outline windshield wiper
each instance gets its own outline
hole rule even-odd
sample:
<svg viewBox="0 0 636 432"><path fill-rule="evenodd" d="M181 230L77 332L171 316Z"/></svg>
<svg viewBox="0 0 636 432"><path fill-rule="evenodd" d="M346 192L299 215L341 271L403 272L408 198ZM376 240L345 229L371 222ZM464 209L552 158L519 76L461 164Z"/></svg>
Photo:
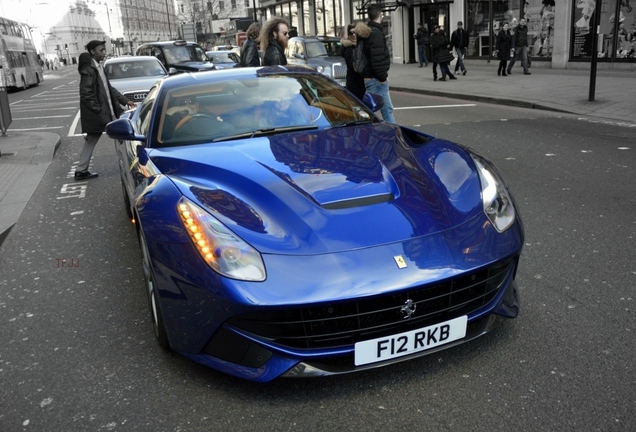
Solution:
<svg viewBox="0 0 636 432"><path fill-rule="evenodd" d="M362 120L358 120L340 123L332 125L332 128L336 128L350 126L372 123L375 121L372 119L366 119Z"/></svg>
<svg viewBox="0 0 636 432"><path fill-rule="evenodd" d="M240 139L243 138L253 138L259 136L264 136L271 135L279 133L297 131L310 130L314 130L318 128L318 125L297 125L295 126L290 126L274 128L260 129L248 132L213 139L212 142Z"/></svg>

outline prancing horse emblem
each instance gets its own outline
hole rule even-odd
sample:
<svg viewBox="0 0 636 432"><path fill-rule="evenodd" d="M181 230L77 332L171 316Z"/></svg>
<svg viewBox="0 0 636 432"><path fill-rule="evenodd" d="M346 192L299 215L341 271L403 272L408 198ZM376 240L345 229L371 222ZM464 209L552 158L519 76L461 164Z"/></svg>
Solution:
<svg viewBox="0 0 636 432"><path fill-rule="evenodd" d="M410 319L415 312L417 307L417 306L411 299L407 299L404 305L404 306L401 307L400 312L404 313L405 314L404 319Z"/></svg>

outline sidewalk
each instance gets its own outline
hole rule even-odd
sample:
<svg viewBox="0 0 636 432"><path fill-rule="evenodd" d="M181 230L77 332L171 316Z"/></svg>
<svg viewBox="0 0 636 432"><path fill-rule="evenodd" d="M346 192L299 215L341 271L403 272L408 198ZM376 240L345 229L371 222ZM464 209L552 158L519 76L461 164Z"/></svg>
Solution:
<svg viewBox="0 0 636 432"><path fill-rule="evenodd" d="M390 89L394 91L413 92L532 108L544 109L629 122L636 122L636 97L634 91L636 84L636 70L598 70L595 83L594 101L589 102L590 84L590 75L589 64L587 70L557 69L545 68L550 63L535 61L530 69L531 75L524 75L520 62L515 63L511 76L497 76L498 60L494 60L490 63L469 60L464 63L468 73L464 76L458 74L457 79L445 82L433 81L432 62L427 67L419 68L418 64L392 64L389 71ZM442 77L439 69L437 77ZM452 72L455 66L450 66Z"/></svg>
<svg viewBox="0 0 636 432"><path fill-rule="evenodd" d="M466 60L467 76L459 74L457 80L442 82L432 80L432 63L427 67L419 68L417 64L392 64L389 73L391 90L418 93L509 105L558 111L628 123L636 128L636 98L634 91L636 72L632 70L598 70L595 85L595 101L589 102L590 84L590 70L565 70L542 67L541 62L535 61L530 70L533 75L524 75L519 61L514 67L510 76L504 77L497 76L497 61L488 62ZM61 140L59 135L53 133L31 132L12 132L10 127L5 136L0 136L0 245L20 216L47 169Z"/></svg>
<svg viewBox="0 0 636 432"><path fill-rule="evenodd" d="M0 246L8 234L12 226L16 223L53 159L54 154L61 141L60 136L54 133L38 132L12 132L10 126L5 135L0 135Z"/></svg>

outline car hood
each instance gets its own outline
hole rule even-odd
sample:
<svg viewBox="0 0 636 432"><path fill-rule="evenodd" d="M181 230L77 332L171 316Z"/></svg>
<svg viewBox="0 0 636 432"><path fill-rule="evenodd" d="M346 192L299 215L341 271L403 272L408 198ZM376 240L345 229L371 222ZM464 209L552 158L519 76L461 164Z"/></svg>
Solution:
<svg viewBox="0 0 636 432"><path fill-rule="evenodd" d="M336 128L209 144L151 150L149 156L155 166L177 186L181 193L205 208L242 238L263 253L316 254L358 249L434 234L460 225L482 213L479 178L468 150L456 144L436 139L393 125L379 123L366 126Z"/></svg>
<svg viewBox="0 0 636 432"><path fill-rule="evenodd" d="M308 64L315 66L331 67L332 65L337 63L345 65L345 58L338 56L331 56L329 57L316 57L308 59Z"/></svg>
<svg viewBox="0 0 636 432"><path fill-rule="evenodd" d="M163 76L152 76L148 77L125 78L117 79L110 78L109 81L113 87L117 89L121 93L126 93L138 91L149 91L153 84L158 80L163 78Z"/></svg>
<svg viewBox="0 0 636 432"><path fill-rule="evenodd" d="M181 71L191 71L195 72L200 71L214 70L215 66L211 63L207 62L183 62L176 64L170 66L175 68Z"/></svg>

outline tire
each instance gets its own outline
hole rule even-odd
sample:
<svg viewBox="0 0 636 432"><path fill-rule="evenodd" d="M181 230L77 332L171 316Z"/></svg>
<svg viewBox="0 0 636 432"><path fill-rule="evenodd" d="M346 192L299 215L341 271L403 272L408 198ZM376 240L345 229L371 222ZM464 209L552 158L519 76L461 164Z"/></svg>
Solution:
<svg viewBox="0 0 636 432"><path fill-rule="evenodd" d="M124 184L123 179L120 178L120 181L122 189L123 198L125 210L127 215L130 220L134 220L133 214L131 208L131 202L128 194Z"/></svg>
<svg viewBox="0 0 636 432"><path fill-rule="evenodd" d="M143 234L140 228L139 233L139 240L142 257L142 265L145 283L145 290L148 297L148 303L156 340L161 348L167 351L171 350L167 334L163 320L159 300L159 296L156 287L154 274L147 245Z"/></svg>

